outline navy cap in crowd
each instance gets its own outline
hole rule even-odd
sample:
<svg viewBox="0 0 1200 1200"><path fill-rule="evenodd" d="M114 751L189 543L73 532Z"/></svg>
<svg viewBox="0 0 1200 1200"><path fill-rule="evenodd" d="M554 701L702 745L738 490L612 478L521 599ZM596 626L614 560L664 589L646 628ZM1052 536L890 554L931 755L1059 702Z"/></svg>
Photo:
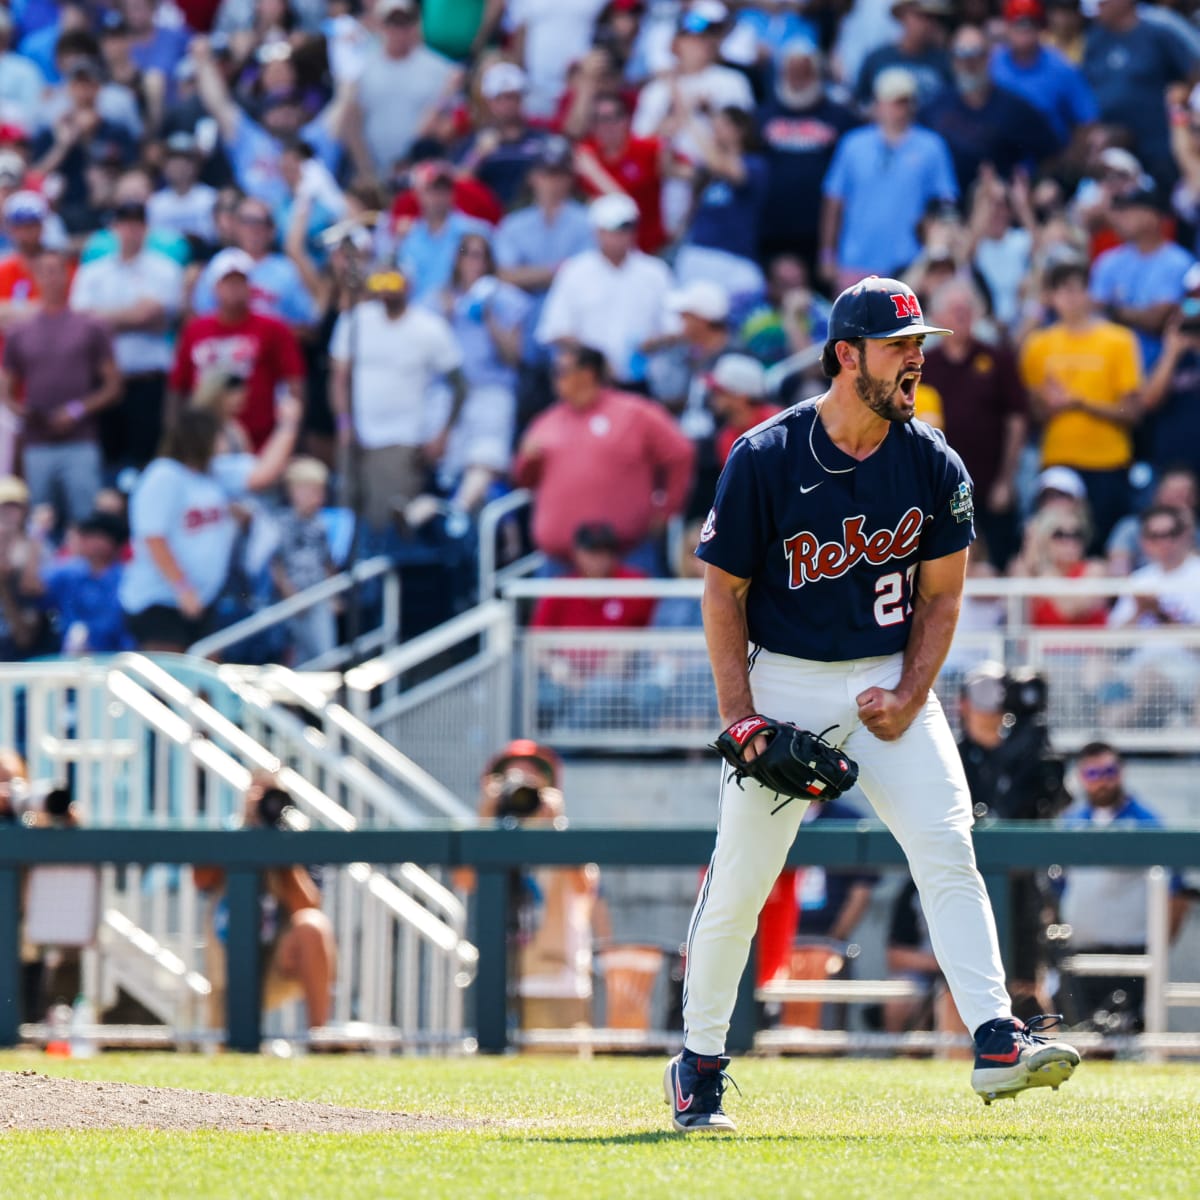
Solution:
<svg viewBox="0 0 1200 1200"><path fill-rule="evenodd" d="M899 280L870 275L841 293L835 302L829 320L827 340L831 342L860 338L875 339L933 334L947 334L953 331L928 325L925 321L917 298L912 289Z"/></svg>

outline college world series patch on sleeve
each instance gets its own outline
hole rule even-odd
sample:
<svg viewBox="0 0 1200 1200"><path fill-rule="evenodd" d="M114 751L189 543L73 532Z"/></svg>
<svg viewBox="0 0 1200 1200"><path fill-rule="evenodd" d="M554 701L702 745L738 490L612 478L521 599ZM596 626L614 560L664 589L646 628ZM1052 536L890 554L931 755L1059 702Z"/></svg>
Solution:
<svg viewBox="0 0 1200 1200"><path fill-rule="evenodd" d="M710 511L704 523L699 536L700 543L705 543L711 540L716 534L716 510L714 506Z"/></svg>
<svg viewBox="0 0 1200 1200"><path fill-rule="evenodd" d="M957 523L971 522L974 513L972 485L964 481L958 485L950 500L950 510Z"/></svg>

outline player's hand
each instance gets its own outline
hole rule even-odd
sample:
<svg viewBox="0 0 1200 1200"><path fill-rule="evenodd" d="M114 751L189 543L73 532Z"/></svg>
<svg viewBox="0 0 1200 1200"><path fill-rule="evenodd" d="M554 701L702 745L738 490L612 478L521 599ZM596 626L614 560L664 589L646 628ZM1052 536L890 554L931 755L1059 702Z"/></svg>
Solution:
<svg viewBox="0 0 1200 1200"><path fill-rule="evenodd" d="M915 718L921 706L913 703L905 703L896 692L873 686L860 693L856 698L859 719L869 732L882 741L893 741L901 737Z"/></svg>
<svg viewBox="0 0 1200 1200"><path fill-rule="evenodd" d="M751 762L766 750L770 739L764 734L760 734L747 743L742 750L742 755L747 763ZM754 715L754 709L748 711L732 717L728 720L722 715L722 720L726 729L747 717Z"/></svg>

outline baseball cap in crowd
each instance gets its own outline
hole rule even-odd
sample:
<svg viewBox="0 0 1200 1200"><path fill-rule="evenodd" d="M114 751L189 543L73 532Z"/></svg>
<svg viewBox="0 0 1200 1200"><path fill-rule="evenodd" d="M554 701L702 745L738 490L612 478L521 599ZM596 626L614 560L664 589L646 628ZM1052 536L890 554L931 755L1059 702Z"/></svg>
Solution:
<svg viewBox="0 0 1200 1200"><path fill-rule="evenodd" d="M1045 24L1045 11L1041 0L1005 0L1003 11L1003 17L1006 22L1013 23L1026 22L1038 25Z"/></svg>
<svg viewBox="0 0 1200 1200"><path fill-rule="evenodd" d="M489 100L508 93L525 93L528 82L525 71L515 63L504 61L498 61L491 64L483 73L481 85L481 93L484 98Z"/></svg>
<svg viewBox="0 0 1200 1200"><path fill-rule="evenodd" d="M881 71L875 79L873 89L874 99L878 102L890 102L915 97L918 89L916 77L908 70L902 67L890 67Z"/></svg>
<svg viewBox="0 0 1200 1200"><path fill-rule="evenodd" d="M978 664L965 674L961 687L961 694L974 708L982 712L996 713L1002 711L1005 703L1006 683L1006 673L1002 664L991 659Z"/></svg>
<svg viewBox="0 0 1200 1200"><path fill-rule="evenodd" d="M291 461L285 471L283 477L285 482L291 484L303 484L307 483L323 486L327 484L330 470L319 460L310 456L300 456Z"/></svg>
<svg viewBox="0 0 1200 1200"><path fill-rule="evenodd" d="M928 325L925 321L916 294L904 283L895 279L876 276L869 276L839 294L834 304L829 319L827 341L833 342L858 338L883 339L894 337L952 333L947 329Z"/></svg>
<svg viewBox="0 0 1200 1200"><path fill-rule="evenodd" d="M20 183L23 179L26 171L26 163L19 153L8 150L0 151L0 186L13 186Z"/></svg>
<svg viewBox="0 0 1200 1200"><path fill-rule="evenodd" d="M416 0L379 0L374 9L376 16L382 20L393 15L401 15L413 17L417 16L417 5Z"/></svg>
<svg viewBox="0 0 1200 1200"><path fill-rule="evenodd" d="M255 261L249 254L242 250L232 247L228 247L215 255L211 262L209 270L214 283L234 274L240 274L248 278L253 273L255 266Z"/></svg>
<svg viewBox="0 0 1200 1200"><path fill-rule="evenodd" d="M572 172L574 165L574 150L570 140L560 135L552 135L544 139L537 151L533 167L547 170Z"/></svg>
<svg viewBox="0 0 1200 1200"><path fill-rule="evenodd" d="M403 293L407 287L407 280L401 271L395 269L376 271L369 275L366 280L366 288L369 294L396 294Z"/></svg>
<svg viewBox="0 0 1200 1200"><path fill-rule="evenodd" d="M1143 167L1137 157L1127 150L1119 147L1108 147L1099 154L1100 165L1107 170L1116 173L1130 176L1140 179L1143 174Z"/></svg>
<svg viewBox="0 0 1200 1200"><path fill-rule="evenodd" d="M81 79L98 83L103 81L103 70L100 63L93 57L85 55L71 59L64 66L62 73L65 78L69 80Z"/></svg>
<svg viewBox="0 0 1200 1200"><path fill-rule="evenodd" d="M420 187L429 187L437 184L454 185L454 170L452 166L443 160L438 159L419 163L413 167L411 174L414 185Z"/></svg>
<svg viewBox="0 0 1200 1200"><path fill-rule="evenodd" d="M574 546L579 549L591 551L604 551L617 552L620 548L620 542L613 526L606 522L589 522L580 525L576 530L573 539Z"/></svg>
<svg viewBox="0 0 1200 1200"><path fill-rule="evenodd" d="M589 221L593 228L606 231L614 231L634 226L639 222L639 211L633 199L625 193L612 193L600 197L591 202L588 211Z"/></svg>
<svg viewBox="0 0 1200 1200"><path fill-rule="evenodd" d="M28 489L24 481L15 476L0 477L0 504L27 504L29 499Z"/></svg>
<svg viewBox="0 0 1200 1200"><path fill-rule="evenodd" d="M509 743L491 759L485 770L486 775L502 773L513 762L532 762L537 764L547 772L553 782L557 787L561 769L561 762L557 754L551 749L530 739L516 739Z"/></svg>
<svg viewBox="0 0 1200 1200"><path fill-rule="evenodd" d="M167 138L165 144L165 151L168 156L197 156L199 152L199 146L196 138L192 133L185 131L177 131Z"/></svg>
<svg viewBox="0 0 1200 1200"><path fill-rule="evenodd" d="M717 0L698 0L680 15L677 28L678 32L682 34L702 35L717 32L728 19L729 13L725 5Z"/></svg>
<svg viewBox="0 0 1200 1200"><path fill-rule="evenodd" d="M117 546L123 545L128 539L129 533L126 521L116 513L100 510L96 510L78 524L77 529L80 534L99 534L107 537Z"/></svg>
<svg viewBox="0 0 1200 1200"><path fill-rule="evenodd" d="M1086 487L1082 476L1072 468L1064 466L1053 466L1041 471L1036 480L1036 490L1039 497L1047 491L1057 492L1077 500L1086 499Z"/></svg>
<svg viewBox="0 0 1200 1200"><path fill-rule="evenodd" d="M1162 197L1152 182L1140 181L1137 186L1127 191L1115 193L1112 200L1113 207L1125 209L1136 207L1150 208L1160 212L1165 211L1167 207Z"/></svg>
<svg viewBox="0 0 1200 1200"><path fill-rule="evenodd" d="M679 315L688 314L712 323L723 323L727 320L730 309L729 295L723 286L711 280L696 280L683 288L670 294L667 299L667 308Z"/></svg>
<svg viewBox="0 0 1200 1200"><path fill-rule="evenodd" d="M23 224L43 222L48 213L48 206L45 200L39 193L27 190L12 193L3 203L3 216L6 221L13 224Z"/></svg>
<svg viewBox="0 0 1200 1200"><path fill-rule="evenodd" d="M790 39L783 43L777 54L777 61L781 64L798 59L804 59L820 63L823 57L820 49L815 42L806 37L798 36Z"/></svg>
<svg viewBox="0 0 1200 1200"><path fill-rule="evenodd" d="M734 353L722 355L705 378L709 386L731 394L745 396L751 399L761 399L766 391L766 377L764 369L759 361L747 355Z"/></svg>

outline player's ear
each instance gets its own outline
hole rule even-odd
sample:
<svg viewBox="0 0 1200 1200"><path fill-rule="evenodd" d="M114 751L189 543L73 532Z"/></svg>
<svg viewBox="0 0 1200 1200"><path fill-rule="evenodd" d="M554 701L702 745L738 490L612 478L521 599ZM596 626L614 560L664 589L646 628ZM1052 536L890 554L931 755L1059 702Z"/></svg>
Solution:
<svg viewBox="0 0 1200 1200"><path fill-rule="evenodd" d="M857 370L859 366L860 345L850 341L838 341L835 345L835 351L838 362L842 370Z"/></svg>

